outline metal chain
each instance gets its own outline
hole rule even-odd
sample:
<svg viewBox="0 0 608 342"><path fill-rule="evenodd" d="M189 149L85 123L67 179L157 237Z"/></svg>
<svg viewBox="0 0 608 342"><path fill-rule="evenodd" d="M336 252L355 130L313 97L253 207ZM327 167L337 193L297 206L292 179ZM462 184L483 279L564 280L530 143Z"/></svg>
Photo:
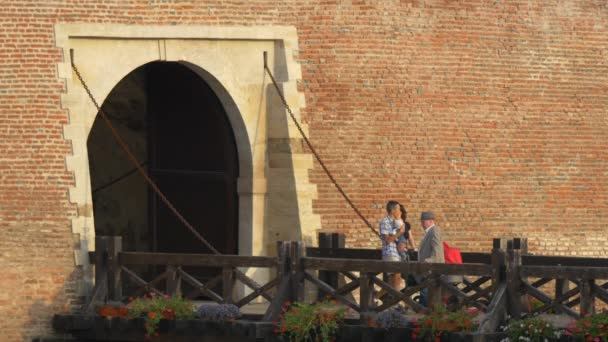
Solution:
<svg viewBox="0 0 608 342"><path fill-rule="evenodd" d="M108 117L100 107L89 88L83 79L78 69L75 64L74 59L73 50L70 50L71 64L73 70L76 74L80 82L98 111L99 114L110 129L114 137L122 148L127 154L128 157L136 167L139 172L161 200L180 221L208 248L215 254L221 254L218 250L213 247L181 214L166 197L151 178L147 174L142 165L131 151L120 135L113 126Z"/></svg>
<svg viewBox="0 0 608 342"><path fill-rule="evenodd" d="M372 231L375 235L380 236L371 224L363 215L348 196L342 188L337 182L316 151L300 125L288 104L275 79L267 64L267 55L264 51L264 69L268 74L282 102L289 114L296 127L314 156L338 191L348 203L350 206L361 219Z"/></svg>

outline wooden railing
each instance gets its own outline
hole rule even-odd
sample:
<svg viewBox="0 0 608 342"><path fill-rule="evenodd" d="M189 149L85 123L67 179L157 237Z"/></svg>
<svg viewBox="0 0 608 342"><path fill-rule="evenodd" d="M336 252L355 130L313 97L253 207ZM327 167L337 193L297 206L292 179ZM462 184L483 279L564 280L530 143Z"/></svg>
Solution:
<svg viewBox="0 0 608 342"><path fill-rule="evenodd" d="M224 255L188 254L158 253L121 252L121 237L96 237L96 244L97 250L95 254L96 276L96 284L91 302L87 307L87 312L92 312L94 305L101 301L111 301L120 302L129 297L151 292L159 294L176 295L192 298L202 295L218 303L229 303L242 307L260 296L270 301L275 298L269 292L279 284L281 273L263 285L258 284L243 272L239 268L259 268L278 269L279 264L277 257ZM218 275L204 282L184 269L191 266L200 267L208 267L221 269ZM150 281L144 280L133 268L139 265L162 267L163 270ZM250 293L241 298L236 298L235 287L238 281L250 289ZM133 293L123 294L126 280L135 283L136 289ZM185 283L194 289L186 294L183 290ZM214 288L221 288L221 292L217 292Z"/></svg>
<svg viewBox="0 0 608 342"><path fill-rule="evenodd" d="M523 255L517 250L510 250L508 255L515 273L517 270L517 276L513 276L510 285L511 292L514 297L519 295L528 296L527 300L511 302L509 308L512 316L519 317L532 314L552 312L560 314L566 314L574 318L587 314L593 314L601 304L605 308L608 303L608 259L602 258L583 258L579 257ZM541 304L534 307L528 303L531 297ZM528 304L528 308L523 307L524 303ZM574 309L578 306L578 312Z"/></svg>
<svg viewBox="0 0 608 342"><path fill-rule="evenodd" d="M574 317L593 312L603 303L608 305L608 259L539 256L527 255L525 239L494 239L492 252L488 253L463 253L463 264L441 264L382 261L379 250L343 249L343 238L336 239L339 243L335 244L327 239L320 239L320 248L305 248L302 242L292 241L278 242L276 257L223 255L122 252L120 237L96 237L97 251L93 254L96 270L96 285L87 311L91 313L98 302L117 301L146 292L181 295L192 298L202 295L218 303L233 303L241 308L260 296L270 302L262 320L276 320L285 301L305 301L306 286L312 286L318 290L320 297L328 295L359 314L362 321L399 303L424 314L430 310L414 299L424 291L428 293L429 307L441 303L445 295L451 296L452 307L475 306L487 313L479 328L479 332L493 332L508 313L516 318L532 313L551 312L564 313ZM419 284L399 289L392 288L383 275L389 273L409 274L420 280ZM259 285L241 269L264 268L269 270L269 281ZM192 267L216 268L218 274L204 281L187 270ZM143 266L152 267L158 271L147 281L137 270ZM235 289L239 281L248 290L238 298ZM126 281L135 285L130 293L124 293ZM378 290L389 294L379 302L376 297ZM529 298L535 298L539 303L531 309ZM458 276L461 281L453 283L453 276ZM416 254L410 256L415 261Z"/></svg>

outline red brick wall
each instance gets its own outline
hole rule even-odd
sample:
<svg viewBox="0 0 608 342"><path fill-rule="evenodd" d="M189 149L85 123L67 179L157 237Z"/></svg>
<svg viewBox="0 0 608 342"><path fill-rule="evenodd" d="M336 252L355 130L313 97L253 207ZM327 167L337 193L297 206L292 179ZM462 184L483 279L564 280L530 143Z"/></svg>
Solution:
<svg viewBox="0 0 608 342"><path fill-rule="evenodd" d="M47 333L50 314L73 306L79 270L74 268L70 219L76 214L66 195L74 177L66 171L64 159L72 150L61 134L68 115L59 106L64 85L57 76L56 63L63 61L60 49L55 48L53 24L75 22L181 25L294 25L298 28L303 78L301 85L308 103L303 118L310 125L311 138L342 185L374 224L382 217L385 200L392 198L407 202L413 224L422 209L435 210L450 242L465 250L487 250L492 236L529 236L533 252L600 255L608 253L606 234L608 199L608 6L604 0L589 1L355 1L39 1L5 0L0 7L0 234L0 339L11 341ZM347 231L350 246L377 246L370 234L353 214L317 167L310 173L321 194L315 204L325 229Z"/></svg>

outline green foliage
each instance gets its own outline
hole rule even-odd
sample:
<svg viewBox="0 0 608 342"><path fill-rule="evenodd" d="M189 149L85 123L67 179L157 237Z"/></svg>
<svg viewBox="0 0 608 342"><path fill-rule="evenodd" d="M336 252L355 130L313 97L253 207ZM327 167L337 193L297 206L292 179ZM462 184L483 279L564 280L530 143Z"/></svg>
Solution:
<svg viewBox="0 0 608 342"><path fill-rule="evenodd" d="M511 321L507 326L505 331L506 331L508 337L504 340L505 342L512 341L543 342L555 340L560 338L563 333L561 329L556 329L553 325L545 321L538 317L532 317L520 320Z"/></svg>
<svg viewBox="0 0 608 342"><path fill-rule="evenodd" d="M346 310L335 301L326 300L322 302L312 304L298 303L291 304L290 302L286 302L283 308L283 314L279 317L281 321L273 323L276 327L275 333L285 337L290 341L299 342L309 341L320 342L326 342L333 341L336 332L339 326L343 321L345 316Z"/></svg>
<svg viewBox="0 0 608 342"><path fill-rule="evenodd" d="M195 317L192 303L188 300L178 296L171 297L164 295L158 295L155 293L150 293L150 296L146 295L142 298L137 298L129 303L129 317L133 318L145 316L146 337L157 335L156 330L161 319L173 320L178 319L191 319Z"/></svg>
<svg viewBox="0 0 608 342"><path fill-rule="evenodd" d="M582 317L582 318L572 323L567 329L566 334L574 337L578 340L599 342L602 341L608 341L608 311L599 314Z"/></svg>

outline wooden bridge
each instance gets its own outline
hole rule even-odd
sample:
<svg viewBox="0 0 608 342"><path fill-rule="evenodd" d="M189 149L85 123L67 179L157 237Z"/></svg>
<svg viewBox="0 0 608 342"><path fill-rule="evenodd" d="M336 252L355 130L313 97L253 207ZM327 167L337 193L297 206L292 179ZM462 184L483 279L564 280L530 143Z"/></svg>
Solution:
<svg viewBox="0 0 608 342"><path fill-rule="evenodd" d="M256 256L150 253L121 251L121 237L96 237L97 251L91 255L95 263L96 283L92 297L81 316L92 315L97 304L108 302L124 302L127 298L147 292L182 295L191 298L204 298L219 303L231 303L243 308L261 296L267 304L264 314L248 315L249 319L265 322L276 320L285 301L303 301L311 299L311 288L319 293L313 297L330 296L351 309L363 324L374 315L400 303L417 313L425 313L429 310L413 299L424 288L428 289L430 305L442 303L442 294L453 295L455 307L477 307L485 313L477 333L484 334L495 332L507 315L517 318L536 313L552 312L576 318L596 311L608 304L608 259L528 255L526 239L493 239L493 249L487 253L463 253L463 264L417 263L415 253L411 255L414 263L381 261L381 250L344 249L344 237L338 234L323 234L319 239L321 248L306 248L302 242L294 241L278 242L276 257ZM400 273L416 275L424 279L423 283L397 290L382 278L384 273ZM242 270L265 268L271 276L265 284L258 284ZM218 274L210 279L202 280L195 275L197 267L216 268ZM382 289L391 295L385 302L375 301L375 293ZM462 282L450 283L447 276L462 276ZM249 290L235 291L237 285ZM534 307L529 306L530 299L536 300ZM145 281L143 272L151 279Z"/></svg>

